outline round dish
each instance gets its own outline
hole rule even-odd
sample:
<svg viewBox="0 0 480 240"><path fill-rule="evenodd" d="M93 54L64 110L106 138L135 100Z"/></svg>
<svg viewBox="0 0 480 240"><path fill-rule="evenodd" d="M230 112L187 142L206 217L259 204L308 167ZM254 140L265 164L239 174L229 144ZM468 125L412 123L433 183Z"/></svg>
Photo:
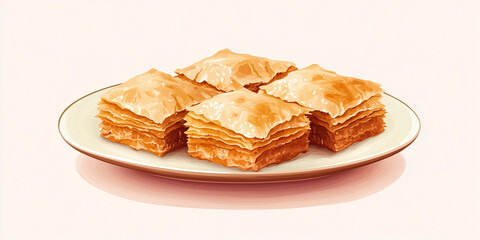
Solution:
<svg viewBox="0 0 480 240"><path fill-rule="evenodd" d="M221 165L193 158L188 155L185 147L169 154L161 158L145 151L136 151L125 145L109 141L100 136L98 132L100 120L94 117L97 113L96 107L101 95L112 86L88 94L74 102L63 111L58 122L58 128L61 135L68 144L80 152L87 155L103 161L122 166L152 173L172 178L197 181L230 182L262 182L291 181L317 177L372 163L396 154L411 144L419 134L420 128L420 121L415 112L404 103L396 98L388 94L384 94L383 102L387 111L385 121L387 126L384 132L376 136L354 144L337 154L316 146L311 145L308 153L302 154L291 160L278 165L273 165L265 168L258 172L243 171L236 168L228 168Z"/></svg>

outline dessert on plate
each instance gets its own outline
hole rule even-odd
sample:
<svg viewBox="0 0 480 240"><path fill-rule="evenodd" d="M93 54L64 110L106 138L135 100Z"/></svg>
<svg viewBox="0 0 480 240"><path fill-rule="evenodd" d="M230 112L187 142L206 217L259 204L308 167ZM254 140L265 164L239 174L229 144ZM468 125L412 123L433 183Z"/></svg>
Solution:
<svg viewBox="0 0 480 240"><path fill-rule="evenodd" d="M385 127L384 117L386 113L385 108L381 101L383 91L380 84L351 77L342 76L332 71L326 70L316 64L290 73L284 78L259 88L261 92L281 99L290 102L295 102L305 107L312 109L310 116L311 128L310 142L327 148L335 152L341 151L354 143L379 134L383 132Z"/></svg>
<svg viewBox="0 0 480 240"><path fill-rule="evenodd" d="M187 79L205 85L210 85L224 92L228 92L244 88L257 92L260 86L284 77L290 72L296 70L295 64L291 62L285 61L272 60L267 58L259 57L246 54L235 53L228 49L224 49L211 56L203 59L187 67L178 69L175 72L183 79Z"/></svg>
<svg viewBox="0 0 480 240"><path fill-rule="evenodd" d="M188 112L185 118L188 129L186 133L188 137L188 153L193 157L221 164L228 167L235 167L245 170L252 170L257 171L266 166L290 160L299 154L308 152L309 121L306 115L309 110L295 103L289 103L267 95L255 93L245 89L235 91L218 95L197 105L187 108Z"/></svg>
<svg viewBox="0 0 480 240"><path fill-rule="evenodd" d="M145 73L138 75L127 81L112 88L102 95L98 107L99 112L97 117L101 119L100 128L100 135L107 139L127 145L136 150L146 150L161 157L168 152L185 145L186 141L184 119L187 107L217 95L220 92L212 88L200 86L159 71L154 68Z"/></svg>

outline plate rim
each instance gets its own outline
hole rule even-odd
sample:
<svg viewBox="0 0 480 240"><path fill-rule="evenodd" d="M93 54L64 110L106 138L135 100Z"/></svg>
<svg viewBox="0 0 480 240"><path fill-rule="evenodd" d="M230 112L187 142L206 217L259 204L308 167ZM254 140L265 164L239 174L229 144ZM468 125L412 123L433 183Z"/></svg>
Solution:
<svg viewBox="0 0 480 240"><path fill-rule="evenodd" d="M405 106L412 112L418 123L418 128L413 137L403 144L393 148L381 155L373 157L361 158L353 162L346 162L325 167L279 172L253 172L231 173L216 173L201 171L182 170L160 167L155 167L134 162L126 162L116 159L109 158L81 149L67 139L62 131L60 126L64 115L74 104L89 96L120 84L115 84L91 92L79 98L70 104L63 110L58 119L57 128L62 138L66 143L79 152L96 159L112 164L136 170L169 178L192 181L207 182L249 183L264 182L277 182L294 181L315 178L342 171L362 166L376 162L396 154L404 149L414 142L420 133L421 127L421 121L417 114L409 105L397 98L385 92L383 93L391 97Z"/></svg>

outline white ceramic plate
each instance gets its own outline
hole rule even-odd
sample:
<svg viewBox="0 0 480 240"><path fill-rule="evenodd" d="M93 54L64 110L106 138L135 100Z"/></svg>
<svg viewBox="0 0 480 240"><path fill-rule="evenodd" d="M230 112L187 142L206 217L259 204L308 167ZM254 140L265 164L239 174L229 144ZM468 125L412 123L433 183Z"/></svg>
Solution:
<svg viewBox="0 0 480 240"><path fill-rule="evenodd" d="M136 151L127 146L104 139L98 134L100 120L94 117L97 113L96 107L101 95L111 87L107 87L89 94L72 103L61 115L58 124L59 131L65 141L75 149L89 156L114 164L161 175L168 177L200 181L239 182L289 181L316 177L364 165L383 159L401 151L415 140L420 130L420 122L416 114L405 104L392 96L385 94L383 99L387 112L385 120L387 126L384 132L376 136L354 144L342 151L337 153L312 145L307 154L301 154L292 160L276 165L272 165L264 168L258 172L245 171L235 168L228 168L221 165L193 158L188 155L185 148L167 154L161 158L145 151Z"/></svg>

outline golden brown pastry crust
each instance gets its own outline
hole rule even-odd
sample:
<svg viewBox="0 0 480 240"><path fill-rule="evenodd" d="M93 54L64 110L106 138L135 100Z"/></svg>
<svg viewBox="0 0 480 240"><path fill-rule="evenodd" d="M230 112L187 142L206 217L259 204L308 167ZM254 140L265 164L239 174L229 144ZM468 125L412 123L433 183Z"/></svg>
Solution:
<svg viewBox="0 0 480 240"><path fill-rule="evenodd" d="M274 96L289 102L296 102L303 106L308 107L314 110L328 113L333 119L345 113L348 109L356 106L368 99L383 92L379 84L370 81L349 77L339 75L334 72L326 70L315 64L310 66L290 73L282 79L273 82L259 88L268 95Z"/></svg>
<svg viewBox="0 0 480 240"><path fill-rule="evenodd" d="M315 117L321 120L326 123L330 126L333 126L341 124L353 118L357 118L365 114L362 112L371 112L380 110L385 108L381 101L382 96L380 95L375 95L356 106L348 109L345 113L340 116L333 118L327 113L319 111L312 111L311 114L315 115Z"/></svg>
<svg viewBox="0 0 480 240"><path fill-rule="evenodd" d="M97 117L101 119L100 134L107 139L127 145L136 150L145 150L160 156L179 147L186 145L185 127L183 118L186 114L185 108L206 99L210 98L220 92L211 87L200 86L184 80L170 76L157 70L153 69L145 73L137 76L111 89L102 95L98 107L99 112Z"/></svg>
<svg viewBox="0 0 480 240"><path fill-rule="evenodd" d="M310 141L314 144L326 147L332 151L337 152L342 150L354 143L379 134L384 131L385 125L384 118L386 113L384 106L380 101L380 97L375 96L348 110L343 115L336 118L331 118L330 115L319 111L313 111L309 117L311 124L311 132Z"/></svg>
<svg viewBox="0 0 480 240"><path fill-rule="evenodd" d="M119 126L123 126L144 129L145 131L158 132L158 134L163 134L171 126L183 120L187 112L186 110L181 111L174 114L168 117L160 124L153 122L153 120L135 114L127 109L123 109L112 103L109 103L103 100L101 100L98 105L97 108L100 112L95 116L103 120L105 119L110 121Z"/></svg>
<svg viewBox="0 0 480 240"><path fill-rule="evenodd" d="M272 82L283 78L287 76L290 72L295 71L298 69L294 66L292 66L288 68L286 72L283 72L279 73L267 83L262 82L252 83L243 86L243 87L249 90L254 92L258 92L261 86L265 85Z"/></svg>
<svg viewBox="0 0 480 240"><path fill-rule="evenodd" d="M309 117L311 124L311 132L310 141L315 144L326 147L332 151L337 152L342 150L354 143L379 134L384 131L385 123L383 119L386 113L384 106L380 101L380 96L375 96L348 110L343 115L336 118L331 118L329 114L317 111L313 111Z"/></svg>
<svg viewBox="0 0 480 240"><path fill-rule="evenodd" d="M195 81L188 78L184 75L182 74L178 74L180 75L175 76L175 79L180 79L180 80L189 82L195 85L200 87L209 89L214 90L220 93L224 93L225 91L220 90L211 85L206 82L202 82L200 83Z"/></svg>
<svg viewBox="0 0 480 240"><path fill-rule="evenodd" d="M342 150L349 146L353 143L378 134L384 131L384 123L383 118L386 112L381 101L383 91L378 83L339 75L332 71L326 70L315 64L306 68L295 71L289 74L284 78L267 85L260 87L262 93L274 96L286 101L299 103L300 105L313 109L310 116L311 128L311 132L310 141L315 144L326 147L335 152Z"/></svg>
<svg viewBox="0 0 480 240"><path fill-rule="evenodd" d="M294 70L295 63L275 60L244 54L235 53L228 49L223 49L212 56L201 60L187 67L175 71L177 74L182 75L191 80L201 83L205 82L224 92L228 92L240 89L244 86L250 89L258 91L258 87L263 84L270 82L273 78L279 74Z"/></svg>
<svg viewBox="0 0 480 240"><path fill-rule="evenodd" d="M198 159L205 160L221 164L227 167L236 167L245 170L249 170L258 171L264 167L274 164L278 164L290 160L299 154L308 152L308 140L309 132L307 131L300 136L283 144L277 144L271 148L262 148L256 151L242 151L237 148L220 147L215 144L222 144L221 142L213 141L203 143L189 140L188 145L188 154Z"/></svg>
<svg viewBox="0 0 480 240"><path fill-rule="evenodd" d="M188 137L188 153L193 157L218 163L231 167L236 167L246 170L252 170L257 171L266 166L288 160L303 152L308 151L308 139L310 124L306 114L309 110L293 103L288 103L273 97L252 92L245 89L222 94L189 108L189 111L185 118L188 129L186 133Z"/></svg>
<svg viewBox="0 0 480 240"><path fill-rule="evenodd" d="M243 136L250 138L263 138L267 137L270 130L279 124L289 121L292 117L301 115L306 113L310 110L293 103L288 103L267 95L259 94L243 89L218 95L195 106L187 108L196 115L205 117L208 121L212 122Z"/></svg>
<svg viewBox="0 0 480 240"><path fill-rule="evenodd" d="M326 147L332 151L337 152L342 150L346 148L354 143L379 134L383 132L385 127L385 123L383 119L385 115L379 115L377 116L364 118L356 121L352 123L345 127L335 131L330 131L324 126L318 125L316 121L312 119L311 126L310 142L317 145Z"/></svg>
<svg viewBox="0 0 480 240"><path fill-rule="evenodd" d="M100 124L100 135L109 140L127 145L133 149L138 150L145 150L161 157L169 152L186 145L186 135L184 134L186 127L182 124L179 125L173 128L163 137L159 137L155 134L149 131L143 131L140 129L133 129L129 127L115 125L107 120L103 120Z"/></svg>
<svg viewBox="0 0 480 240"><path fill-rule="evenodd" d="M174 114L183 110L187 107L219 94L216 90L195 85L189 82L177 79L165 73L159 71L154 68L145 73L138 75L124 83L114 87L101 96L104 101L115 104L121 108L129 110L135 114L149 119L156 123L162 123L165 119Z"/></svg>
<svg viewBox="0 0 480 240"><path fill-rule="evenodd" d="M268 144L277 139L304 131L309 127L309 122L307 117L303 115L301 116L293 117L290 121L280 124L273 128L265 138L249 138L216 124L210 122L206 119L191 112L185 117L186 121L185 125L189 128L186 133L191 138L210 138L221 141L228 144L251 150Z"/></svg>

